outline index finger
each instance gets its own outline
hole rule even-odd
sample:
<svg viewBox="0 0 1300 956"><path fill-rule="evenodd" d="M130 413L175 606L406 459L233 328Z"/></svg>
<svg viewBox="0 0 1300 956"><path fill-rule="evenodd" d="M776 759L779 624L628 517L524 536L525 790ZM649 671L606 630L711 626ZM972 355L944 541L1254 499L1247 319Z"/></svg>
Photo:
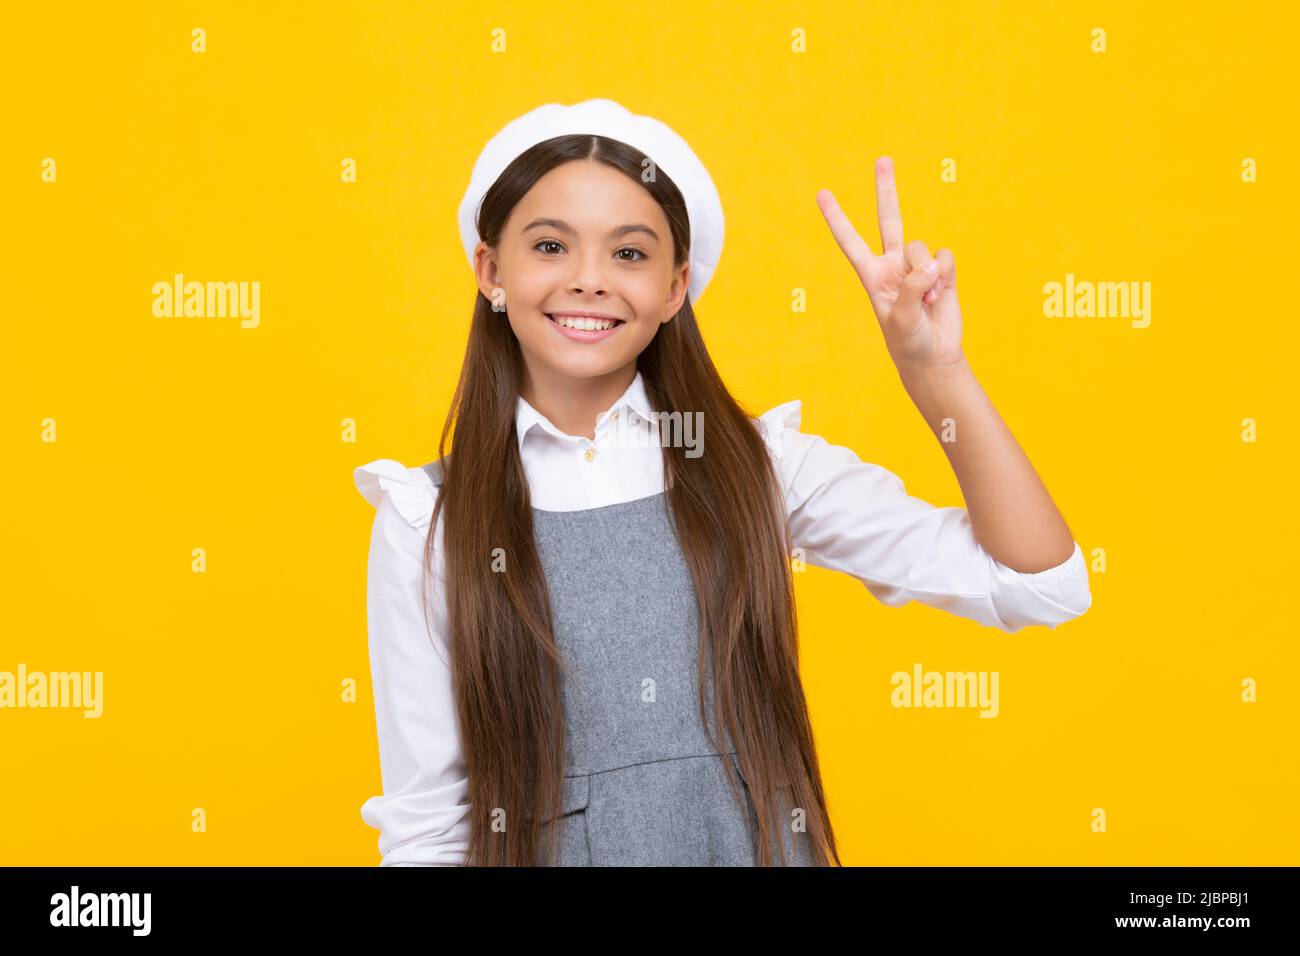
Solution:
<svg viewBox="0 0 1300 956"><path fill-rule="evenodd" d="M817 195L818 204L830 228L836 242L852 263L873 255L869 247L857 232L829 189L821 189Z"/></svg>
<svg viewBox="0 0 1300 956"><path fill-rule="evenodd" d="M876 162L876 190L878 217L883 249L886 254L892 251L903 252L903 229L897 194L892 161L889 157L880 157Z"/></svg>

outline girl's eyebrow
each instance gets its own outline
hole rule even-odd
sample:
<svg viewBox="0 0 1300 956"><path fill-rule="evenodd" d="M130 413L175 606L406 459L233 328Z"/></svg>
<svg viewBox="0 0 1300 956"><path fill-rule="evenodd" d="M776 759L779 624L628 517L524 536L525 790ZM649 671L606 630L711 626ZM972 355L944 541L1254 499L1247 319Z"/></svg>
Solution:
<svg viewBox="0 0 1300 956"><path fill-rule="evenodd" d="M644 232L657 242L659 241L659 236L652 228L645 224L635 223L617 227L611 230L607 235L612 238L634 232ZM524 227L523 231L526 232L535 228L545 226L571 234L575 233L573 227L561 220L549 218L537 218Z"/></svg>

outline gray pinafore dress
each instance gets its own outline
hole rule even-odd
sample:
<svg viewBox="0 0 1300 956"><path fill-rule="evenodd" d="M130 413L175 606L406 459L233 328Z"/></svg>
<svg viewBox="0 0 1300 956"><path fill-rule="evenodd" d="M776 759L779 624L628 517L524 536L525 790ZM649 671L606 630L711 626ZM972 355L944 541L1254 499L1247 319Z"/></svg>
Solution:
<svg viewBox="0 0 1300 956"><path fill-rule="evenodd" d="M558 866L757 866L757 817L727 735L722 753L710 743L698 713L698 604L692 576L680 546L665 492L640 499L586 510L555 512L533 509L534 537L551 596L556 641L570 669L565 685L565 794L556 832ZM776 821L788 859L798 866L811 866L807 833L793 831L788 818ZM740 783L743 811L728 784L721 760L730 760ZM437 461L423 466L437 487L442 483ZM710 653L708 703L712 714L712 665Z"/></svg>

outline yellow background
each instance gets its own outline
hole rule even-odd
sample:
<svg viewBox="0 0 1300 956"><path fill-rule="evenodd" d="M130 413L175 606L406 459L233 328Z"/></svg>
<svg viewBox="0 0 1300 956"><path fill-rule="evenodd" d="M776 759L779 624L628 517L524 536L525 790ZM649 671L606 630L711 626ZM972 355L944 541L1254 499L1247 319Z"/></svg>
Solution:
<svg viewBox="0 0 1300 956"><path fill-rule="evenodd" d="M727 213L725 255L698 311L708 345L732 390L753 414L802 398L805 428L897 472L910 493L942 506L962 503L946 459L896 378L864 292L824 225L814 194L829 186L877 250L872 159L895 158L906 236L955 251L969 361L1040 473L1091 561L1104 549L1106 572L1092 571L1093 609L1064 627L1007 634L919 605L887 609L851 578L813 567L798 579L804 671L841 851L847 864L1294 864L1298 862L1294 458L1295 27L1244 5L729 3L401 4L171 3L21 5L0 38L0 69L7 105L0 164L6 305L3 392L7 615L0 670L103 670L105 715L94 721L68 710L1 710L0 864L376 864L376 837L357 810L380 786L365 629L365 566L372 512L353 487L352 468L382 456L414 465L431 460L458 371L475 291L454 218L478 150L504 123L543 102L609 96L680 131L712 171ZM998 670L1002 714L891 708L889 676L918 662L928 670ZM152 317L152 285L172 277L261 282L262 322ZM1070 272L1082 280L1152 282L1152 321L1044 318L1042 286ZM208 573L191 573L193 547L207 548ZM344 157L358 161L358 183L339 182ZM807 314L790 312L793 288L808 290ZM1241 182L1243 158L1258 160L1258 183ZM207 53L191 52L192 28L207 30ZM1241 441L1242 419L1258 421L1258 443ZM940 182L942 159L956 160L958 182ZM58 443L40 441L44 418L57 420ZM207 832L190 832L193 808L207 810ZM1107 30L1107 52L1091 52L1093 27ZM1258 703L1240 701L1246 677L1258 681ZM57 183L40 182L45 157L57 160ZM1106 809L1107 832L1091 831L1092 808ZM358 681L357 702L340 701L344 679ZM807 53L790 51L795 28L807 31ZM493 29L506 30L506 52L490 51ZM347 418L358 422L357 443L339 438Z"/></svg>

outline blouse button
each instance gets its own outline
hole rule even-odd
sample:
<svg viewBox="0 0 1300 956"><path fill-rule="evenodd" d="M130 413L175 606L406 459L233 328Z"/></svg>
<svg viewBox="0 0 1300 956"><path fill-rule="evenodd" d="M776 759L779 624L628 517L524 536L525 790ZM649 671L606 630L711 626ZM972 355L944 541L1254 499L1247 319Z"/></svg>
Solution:
<svg viewBox="0 0 1300 956"><path fill-rule="evenodd" d="M610 417L612 421L617 421L619 417L619 413L617 410L612 413Z"/></svg>
<svg viewBox="0 0 1300 956"><path fill-rule="evenodd" d="M584 451L584 456L585 460L589 462L593 460L595 456L595 451L593 447L589 447Z"/></svg>

